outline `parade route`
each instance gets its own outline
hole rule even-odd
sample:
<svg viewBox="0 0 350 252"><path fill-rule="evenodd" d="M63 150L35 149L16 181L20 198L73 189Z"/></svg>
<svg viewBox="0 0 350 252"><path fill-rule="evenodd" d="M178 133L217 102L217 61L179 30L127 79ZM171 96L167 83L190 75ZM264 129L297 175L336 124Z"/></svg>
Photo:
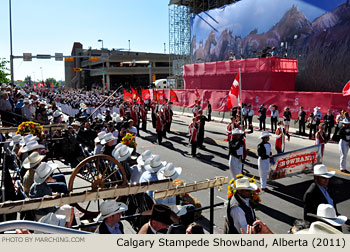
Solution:
<svg viewBox="0 0 350 252"><path fill-rule="evenodd" d="M167 134L167 138L163 139L162 146L156 143L157 135L150 122L147 125L148 132L140 132L141 137L137 137L137 152L140 153L147 149L161 156L161 159L183 168L180 178L186 183L203 180L217 176L226 176L231 177L228 165L228 145L226 141L226 124L217 122L207 122L205 126L205 134L204 147L197 150L197 158L191 157L191 151L188 141L187 127L191 120L191 118L181 115L175 115L171 127L172 132ZM313 180L312 174L301 174L295 176L276 180L268 183L268 187L272 191L260 193L262 199L260 210L256 212L258 218L269 225L272 230L277 233L287 233L296 218L303 218L303 203L302 198L304 193ZM350 216L350 192L343 189L349 187L350 184L349 175L339 172L339 154L338 145L334 143L328 143L325 149L324 163L329 169L336 171L336 176L331 180L331 184L336 188L336 199L338 210L342 215ZM255 130L252 134L248 134L246 142L247 143L248 155L243 171L244 175L256 178L259 182L259 177L257 168L257 146L260 141L259 137L261 133ZM286 151L289 151L313 145L315 141L297 136L292 136L289 142L286 143ZM216 207L214 217L215 233L223 233L224 219L226 215L226 207ZM224 186L221 191L215 190L215 203L226 202L227 196L227 186ZM203 206L209 206L209 191L201 191L192 194L202 202ZM209 209L202 212L204 217L199 221L208 231L209 217ZM271 137L270 143L273 147L273 154L277 154L274 148L275 137ZM350 233L345 226L343 228L344 233Z"/></svg>

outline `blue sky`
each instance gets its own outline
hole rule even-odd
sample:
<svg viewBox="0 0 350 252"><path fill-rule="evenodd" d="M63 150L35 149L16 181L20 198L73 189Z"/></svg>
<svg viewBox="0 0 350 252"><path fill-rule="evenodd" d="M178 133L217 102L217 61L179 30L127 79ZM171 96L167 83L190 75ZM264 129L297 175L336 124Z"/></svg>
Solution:
<svg viewBox="0 0 350 252"><path fill-rule="evenodd" d="M81 42L84 48L100 48L101 44L97 39L103 39L105 48L128 48L128 40L131 40L131 51L158 52L164 52L164 42L168 53L168 42L169 38L168 27L168 0L134 0L130 1L120 0L12 0L13 55L21 55L26 52L35 54L53 54L59 52L65 55L70 54L74 42ZM24 62L20 59L14 59L15 80L23 80L28 74L37 79L41 79L42 71L44 79L51 77L64 80L64 63L51 60L34 60L30 62ZM9 15L8 0L0 0L0 58L9 59L10 52L9 39Z"/></svg>

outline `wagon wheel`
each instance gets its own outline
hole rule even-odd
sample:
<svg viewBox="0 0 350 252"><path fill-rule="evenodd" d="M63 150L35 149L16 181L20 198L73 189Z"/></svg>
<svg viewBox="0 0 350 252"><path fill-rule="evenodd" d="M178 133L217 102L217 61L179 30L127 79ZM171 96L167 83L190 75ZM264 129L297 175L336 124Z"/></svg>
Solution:
<svg viewBox="0 0 350 252"><path fill-rule="evenodd" d="M85 159L79 163L72 173L69 180L69 184L68 188L70 192L84 192L88 190L96 191L100 188L101 189L113 187L127 184L126 173L124 168L117 160L110 156L102 154L91 156ZM85 214L92 217L96 217L100 211L100 200L92 201L79 203L75 203L74 206L79 210Z"/></svg>

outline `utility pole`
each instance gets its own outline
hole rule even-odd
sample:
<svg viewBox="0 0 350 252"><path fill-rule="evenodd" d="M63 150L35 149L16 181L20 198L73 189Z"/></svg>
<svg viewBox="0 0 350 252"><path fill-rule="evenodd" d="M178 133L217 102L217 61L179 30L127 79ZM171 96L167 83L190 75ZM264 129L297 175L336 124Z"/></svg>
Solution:
<svg viewBox="0 0 350 252"><path fill-rule="evenodd" d="M11 84L14 88L14 74L13 57L12 40L12 22L11 5L11 0L9 0L9 16L10 32L10 61L11 77Z"/></svg>

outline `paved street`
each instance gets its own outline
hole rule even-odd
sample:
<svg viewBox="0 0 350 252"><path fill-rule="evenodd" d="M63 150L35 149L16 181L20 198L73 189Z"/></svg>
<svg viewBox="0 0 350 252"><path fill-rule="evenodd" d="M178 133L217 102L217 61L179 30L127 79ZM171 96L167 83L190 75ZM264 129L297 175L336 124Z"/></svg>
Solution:
<svg viewBox="0 0 350 252"><path fill-rule="evenodd" d="M204 148L197 151L197 158L192 158L191 151L186 134L188 124L192 121L190 117L175 114L172 126L172 133L167 135L167 139L164 139L162 146L156 143L157 136L155 131L152 127L150 121L148 124L148 133L140 131L141 137L137 139L137 152L141 154L144 150L149 149L154 153L159 154L163 160L165 160L183 168L180 178L188 183L195 181L200 181L217 176L231 176L228 166L228 144L224 140L226 137L226 123L212 122L206 123L205 129L206 129L205 135ZM272 230L277 233L286 233L290 228L295 218L303 218L303 206L302 197L312 180L314 176L302 174L297 176L282 179L269 183L268 186L271 192L261 194L262 201L260 209L257 213L258 218L269 225ZM336 199L338 210L342 215L350 216L350 190L348 190L350 183L350 176L339 173L339 153L337 144L326 144L324 162L328 168L337 172L335 177L331 182L336 188L337 192ZM248 151L247 164L244 165L244 174L259 179L257 167L257 145L259 142L260 131L255 131L254 133L247 136L247 145ZM296 136L292 136L290 142L286 142L286 151L290 151L296 149L308 146L313 145L314 141ZM217 207L215 210L215 233L223 233L224 216L226 215L226 207ZM215 188L215 203L226 202L227 194L227 186L224 186L220 192ZM203 207L209 205L209 190L192 193L203 203ZM209 210L205 210L203 214L206 219L201 220L201 225L208 225L209 221ZM272 136L270 141L273 147L273 154L275 154L274 147L275 140ZM350 233L346 228L342 228L345 233Z"/></svg>

